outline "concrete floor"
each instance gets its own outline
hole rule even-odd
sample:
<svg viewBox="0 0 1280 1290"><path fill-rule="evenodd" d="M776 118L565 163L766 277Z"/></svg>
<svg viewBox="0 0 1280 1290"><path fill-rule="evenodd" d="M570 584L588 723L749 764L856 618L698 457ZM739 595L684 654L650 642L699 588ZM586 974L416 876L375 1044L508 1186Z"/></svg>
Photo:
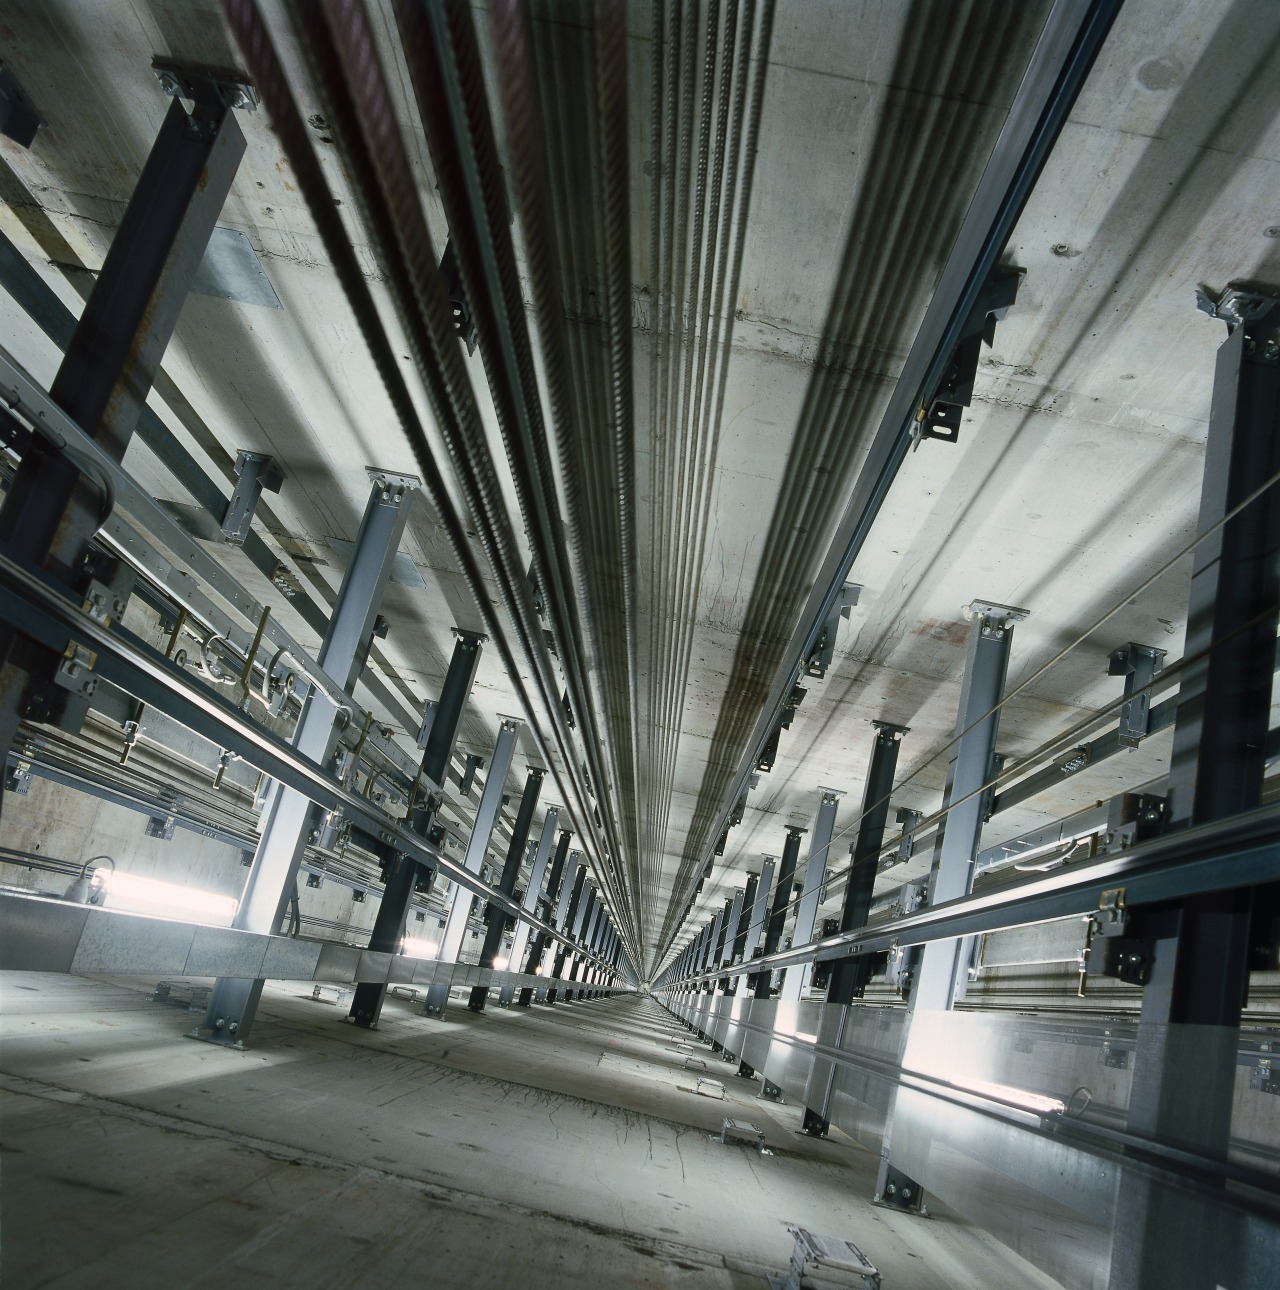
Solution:
<svg viewBox="0 0 1280 1290"><path fill-rule="evenodd" d="M343 1025L341 1009L307 1000L303 986L268 986L250 1050L237 1052L181 1039L195 1016L149 1000L150 982L7 973L2 982L0 1096L3 1100L3 1277L6 1287L175 1287L225 1283L325 1286L653 1286L760 1287L765 1272L786 1267L794 1224L852 1238L880 1268L887 1290L1024 1290L1057 1284L944 1211L928 1221L903 1217L869 1205L876 1160L847 1140L815 1141L796 1134L800 1110L757 1100L758 1089L705 1052L710 1071L729 1088L725 1103L697 1096L670 1039L677 1025L655 1002L636 998L471 1014L459 1005L443 1023L420 1018L410 1003L390 1000L377 1033ZM773 1155L709 1141L725 1114L761 1125Z"/></svg>

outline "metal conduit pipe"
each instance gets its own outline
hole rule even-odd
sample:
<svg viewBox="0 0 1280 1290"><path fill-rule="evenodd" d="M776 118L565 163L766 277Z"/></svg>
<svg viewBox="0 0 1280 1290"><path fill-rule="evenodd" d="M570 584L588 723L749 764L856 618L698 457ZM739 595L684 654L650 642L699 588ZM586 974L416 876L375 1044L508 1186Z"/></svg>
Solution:
<svg viewBox="0 0 1280 1290"><path fill-rule="evenodd" d="M714 839L745 784L755 752L780 713L803 659L807 656L875 520L909 448L916 410L938 381L964 321L1003 249L1119 10L1121 0L1056 0L1036 47L891 398L837 530L775 675L741 760L705 830L706 839ZM712 842L702 839L693 854L704 862ZM676 887L690 893L696 878L686 873ZM668 944L674 928L663 934Z"/></svg>
<svg viewBox="0 0 1280 1290"><path fill-rule="evenodd" d="M679 517L673 525L655 525L655 542L662 553L655 562L674 598L674 609L660 617L650 650L659 660L652 669L651 702L658 716L649 724L667 733L650 752L649 856L657 863L664 848L678 746L678 714L688 677L695 625L692 609L698 598L708 529L704 522L718 454L719 430L755 158L755 146L771 37L773 0L762 3L708 7L703 54L703 94L694 199L695 245L687 268L688 284L675 291L670 203L679 194L682 214L674 217L677 231L689 215L683 194L690 159L674 151L672 128L655 134L654 174L664 178L675 172L678 183L665 185L669 202L659 203L657 184L651 209L653 263L660 306L651 346L651 425L665 452L654 454L652 494L655 509L674 509ZM671 38L666 39L663 13L654 10L654 47L666 45L667 59L679 60L681 13L673 13ZM657 118L675 75L655 53L653 80L654 113ZM686 312L692 320L693 340L682 346L667 345L669 320L673 336ZM658 388L666 401L678 386L681 411L672 422L660 409ZM723 14L719 55L715 50L716 20ZM685 36L684 55L695 48L692 31ZM714 133L710 132L712 103L717 107ZM677 363L668 361L671 348L677 349Z"/></svg>
<svg viewBox="0 0 1280 1290"><path fill-rule="evenodd" d="M585 529L583 477L577 447L585 437L588 413L570 393L568 344L562 299L567 287L554 237L547 232L554 228L542 107L537 89L526 6L518 0L503 0L493 7L492 17L518 209L521 213L529 276L541 344L544 382L556 432L557 460L564 494L572 575L579 603L591 605L597 610L580 622L589 653L596 661L596 670L607 671L612 667L594 624L600 610L595 573L597 544ZM598 697L597 702L612 726L619 725L627 732L626 745L634 744L634 723L629 712L616 713ZM634 785L634 768L615 766L615 782ZM623 557L624 594L634 578ZM616 10L596 14L599 23L613 23ZM628 476L619 474L619 495L629 492ZM624 665L629 676L635 672L634 657L628 657ZM635 836L629 838L632 854L639 853ZM611 280L606 283L610 293L617 289Z"/></svg>
<svg viewBox="0 0 1280 1290"><path fill-rule="evenodd" d="M634 881L639 845L634 813L624 803L639 801L636 773L636 681L633 525L634 455L630 402L630 247L627 216L625 17L618 6L595 7L587 30L528 20L526 5L506 0L492 11L501 85L515 181L565 500L568 539L580 603L592 607L582 624L594 666L586 678L612 738L605 745L616 786L631 789L618 803L618 817L633 858L621 880L628 883L632 906L639 907ZM607 356L579 317L566 318L583 281L604 282ZM612 435L609 451L600 444L605 426ZM582 76L583 63L594 68L593 76ZM572 76L560 69L574 58Z"/></svg>
<svg viewBox="0 0 1280 1290"><path fill-rule="evenodd" d="M608 776L602 763L599 721L585 685L585 652L564 542L515 258L509 227L502 173L485 97L478 48L470 10L463 6L440 8L398 3L395 10L424 127L451 231L451 242L468 299L538 577L564 657L563 671L573 707L582 720L585 747L598 801L604 806L604 830L616 859L625 856L616 823L618 811L610 796L617 788L617 775ZM497 525L501 490L494 475L485 483L493 491L489 504ZM473 452L480 450L486 441L478 416L470 427ZM340 44L354 35L354 24L345 20ZM349 1L333 8L350 9Z"/></svg>
<svg viewBox="0 0 1280 1290"><path fill-rule="evenodd" d="M463 364L436 259L370 33L359 9L335 3L324 10L309 8L298 15L303 45L327 104L329 119L345 165L357 180L361 212L390 271L388 275L400 317L468 503L468 509L497 579L503 606L510 615L572 786L577 815L599 852L604 849L592 832L593 814L577 781L577 765L543 637L480 422L470 381ZM486 624L496 640L506 640L487 611ZM488 593L475 591L480 609L488 610ZM331 24L340 26L341 43L335 46ZM507 664L513 683L518 674Z"/></svg>
<svg viewBox="0 0 1280 1290"><path fill-rule="evenodd" d="M382 325L283 72L274 44L253 0L224 0L225 11L290 161L330 258L424 479L422 484L441 522L456 560L518 697L531 719L530 727L550 765L554 765L543 730L534 718L536 709L524 685L506 633L491 604L484 577L474 557ZM567 799L576 803L575 816L590 822L591 816L574 777L556 776ZM378 187L359 153L352 157L356 191L372 195ZM447 394L438 381L432 386L433 364L418 365L441 408L447 408ZM365 219L378 222L384 234L388 231L375 210L365 212ZM383 237L383 248L394 247L394 240Z"/></svg>

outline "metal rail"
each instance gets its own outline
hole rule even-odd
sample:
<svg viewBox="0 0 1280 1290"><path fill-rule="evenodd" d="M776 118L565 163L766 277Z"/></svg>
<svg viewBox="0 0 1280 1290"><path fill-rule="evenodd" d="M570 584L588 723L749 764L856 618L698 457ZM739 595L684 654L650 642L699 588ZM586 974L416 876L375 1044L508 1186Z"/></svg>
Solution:
<svg viewBox="0 0 1280 1290"><path fill-rule="evenodd" d="M1272 804L1225 822L1217 822L1157 838L1115 855L918 911L861 931L841 934L723 969L680 978L685 982L713 981L739 975L977 934L1085 914L1097 909L1103 892L1124 887L1127 903L1144 905L1280 880L1280 804Z"/></svg>
<svg viewBox="0 0 1280 1290"><path fill-rule="evenodd" d="M550 925L534 917L408 829L397 820L298 753L287 743L250 721L235 706L191 680L169 660L118 625L106 628L68 600L44 574L14 560L5 548L0 549L0 619L61 656L72 640L94 655L93 672L143 702L152 704L198 735L234 753L279 782L328 810L338 809L370 833L421 863L439 870L461 886L582 954L583 950Z"/></svg>
<svg viewBox="0 0 1280 1290"><path fill-rule="evenodd" d="M739 767L730 784L702 859L704 863L751 774L756 752L778 720L803 661L808 656L881 509L909 449L918 409L938 382L965 321L1002 251L1119 11L1123 0L1057 0L1048 18L891 397L853 492L786 650ZM688 903L704 864L699 864L673 907L681 910Z"/></svg>

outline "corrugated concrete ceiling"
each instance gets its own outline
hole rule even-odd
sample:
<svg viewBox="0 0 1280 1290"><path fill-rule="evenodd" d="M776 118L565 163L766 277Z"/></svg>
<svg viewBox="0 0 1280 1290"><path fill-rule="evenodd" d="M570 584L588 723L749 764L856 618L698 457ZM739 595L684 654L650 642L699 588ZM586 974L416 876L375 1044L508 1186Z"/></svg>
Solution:
<svg viewBox="0 0 1280 1290"><path fill-rule="evenodd" d="M1027 275L984 358L958 446L929 441L909 457L849 578L864 587L825 679L815 680L684 925L684 902L717 830L761 705L1048 12L1048 3L958 2L744 5L731 31L720 8L628 6L624 134L629 189L631 421L634 426L633 608L613 588L621 490L611 484L604 386L610 228L593 205L614 119L601 109L590 5L533 3L532 59L555 253L576 289L560 293L576 415L560 420L542 388L552 438L573 431L588 487L579 509L599 530L579 561L609 787L601 796L622 840L619 920L634 927L650 969L698 927L764 853L780 852L785 823L810 821L821 785L844 790L838 831L856 819L875 718L909 725L894 803L931 811L939 802L964 655L963 604L980 597L1032 611L1016 631L1011 681L1016 686L1115 604L1118 614L1005 708L1000 746L1015 762L1117 694L1105 655L1130 638L1181 653L1187 576L1185 561L1128 604L1126 595L1192 536L1214 362L1223 327L1194 311L1194 287L1248 278L1280 284L1280 10L1265 0L1128 0L1003 257ZM366 465L415 471L408 449L266 113L241 121L250 145L220 223L247 234L283 306L277 311L198 295L189 300L152 403L202 466L229 485L239 448L272 452L288 479L260 513L267 537L316 596L332 601L366 496ZM151 1L84 3L11 3L0 20L0 50L48 121L29 152L3 142L4 228L73 309L88 292L166 106L148 67L154 55L223 66L245 65L216 4ZM405 544L424 585L395 585L375 662L411 709L439 692L455 627L483 626L434 513L419 504ZM263 6L366 275L397 338L384 276L284 6ZM428 228L438 250L447 239L446 217L389 4L368 6ZM1158 739L992 821L991 842L1160 773L1167 751ZM527 301L530 210L516 176L529 121L511 117L491 13L474 10ZM462 731L462 748L484 754L517 696L490 650ZM57 370L55 349L3 298L6 343L43 380ZM127 463L164 500L191 501L138 443ZM504 460L481 355L467 361L496 461ZM241 556L227 554L250 585L263 581ZM503 484L515 531L523 532L510 479ZM530 323L541 363L546 318ZM524 757L544 757L526 732Z"/></svg>

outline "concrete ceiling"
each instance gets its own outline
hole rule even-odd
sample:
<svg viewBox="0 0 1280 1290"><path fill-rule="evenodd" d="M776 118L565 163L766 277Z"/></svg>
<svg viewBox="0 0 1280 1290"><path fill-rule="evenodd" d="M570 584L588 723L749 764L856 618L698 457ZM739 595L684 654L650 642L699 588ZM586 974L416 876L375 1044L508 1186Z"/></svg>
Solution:
<svg viewBox="0 0 1280 1290"><path fill-rule="evenodd" d="M1130 595L1193 536L1214 362L1224 329L1193 308L1196 285L1280 280L1280 12L1269 0L1127 0L1003 257L1027 274L983 361L957 446L928 441L909 457L849 578L864 587L825 679L815 681L685 922L683 906L729 801L725 798L772 680L1050 7L1048 2L781 0L774 12L744 4L735 49L705 48L705 8L674 6L656 60L651 5L628 5L627 87L636 602L629 624L602 602L577 606L602 634L634 632L636 706L619 715L617 679L599 664L605 744L631 720L636 768L604 794L626 840L618 920L634 930L649 972L683 944L766 853L779 853L785 824L810 822L823 785L844 791L831 866L851 841L876 718L908 725L894 805L938 807L965 651L961 606L978 597L1029 609L1014 635L1015 688L1112 607L1119 612L1005 707L1000 745L1014 763L1118 695L1105 655L1129 639L1182 651L1188 562ZM287 481L259 512L264 535L316 597L331 604L365 499L367 465L418 472L266 112L242 118L249 147L220 224L246 233L282 305L279 310L192 295L151 403L203 468L230 486L237 449L271 452ZM154 55L232 68L245 65L217 6L192 0L17 1L0 16L0 51L47 120L29 151L0 140L3 229L75 311L92 284L167 104L148 67ZM394 585L375 663L410 710L439 693L455 627L484 627L435 513L418 504L405 545L423 585ZM588 5L544 1L532 6L546 67L567 88L542 103L550 158L571 167L593 98ZM283 5L263 5L361 263L396 344L400 335L385 280ZM1162 773L1168 750L1159 738L993 820L984 841L996 841ZM445 215L388 3L368 5L427 224L438 250L448 238ZM485 754L518 696L490 649L462 729L461 749ZM0 299L6 346L44 381L60 356L5 296ZM503 168L515 167L490 14L474 6ZM136 440L126 463L159 498L186 505L192 500ZM571 344L592 345L594 281L565 303ZM497 463L505 462L481 354L467 363ZM562 258L589 254L590 228L558 227ZM542 765L548 753L525 728L522 757ZM248 585L267 587L243 556L227 553ZM557 193L571 215L577 174L568 170ZM523 256L526 211L513 200L516 248ZM513 529L523 534L514 486L503 479ZM432 445L447 474L450 459L428 416ZM694 33L674 40L676 11ZM717 111L727 95L723 154ZM563 75L581 57L582 85Z"/></svg>

